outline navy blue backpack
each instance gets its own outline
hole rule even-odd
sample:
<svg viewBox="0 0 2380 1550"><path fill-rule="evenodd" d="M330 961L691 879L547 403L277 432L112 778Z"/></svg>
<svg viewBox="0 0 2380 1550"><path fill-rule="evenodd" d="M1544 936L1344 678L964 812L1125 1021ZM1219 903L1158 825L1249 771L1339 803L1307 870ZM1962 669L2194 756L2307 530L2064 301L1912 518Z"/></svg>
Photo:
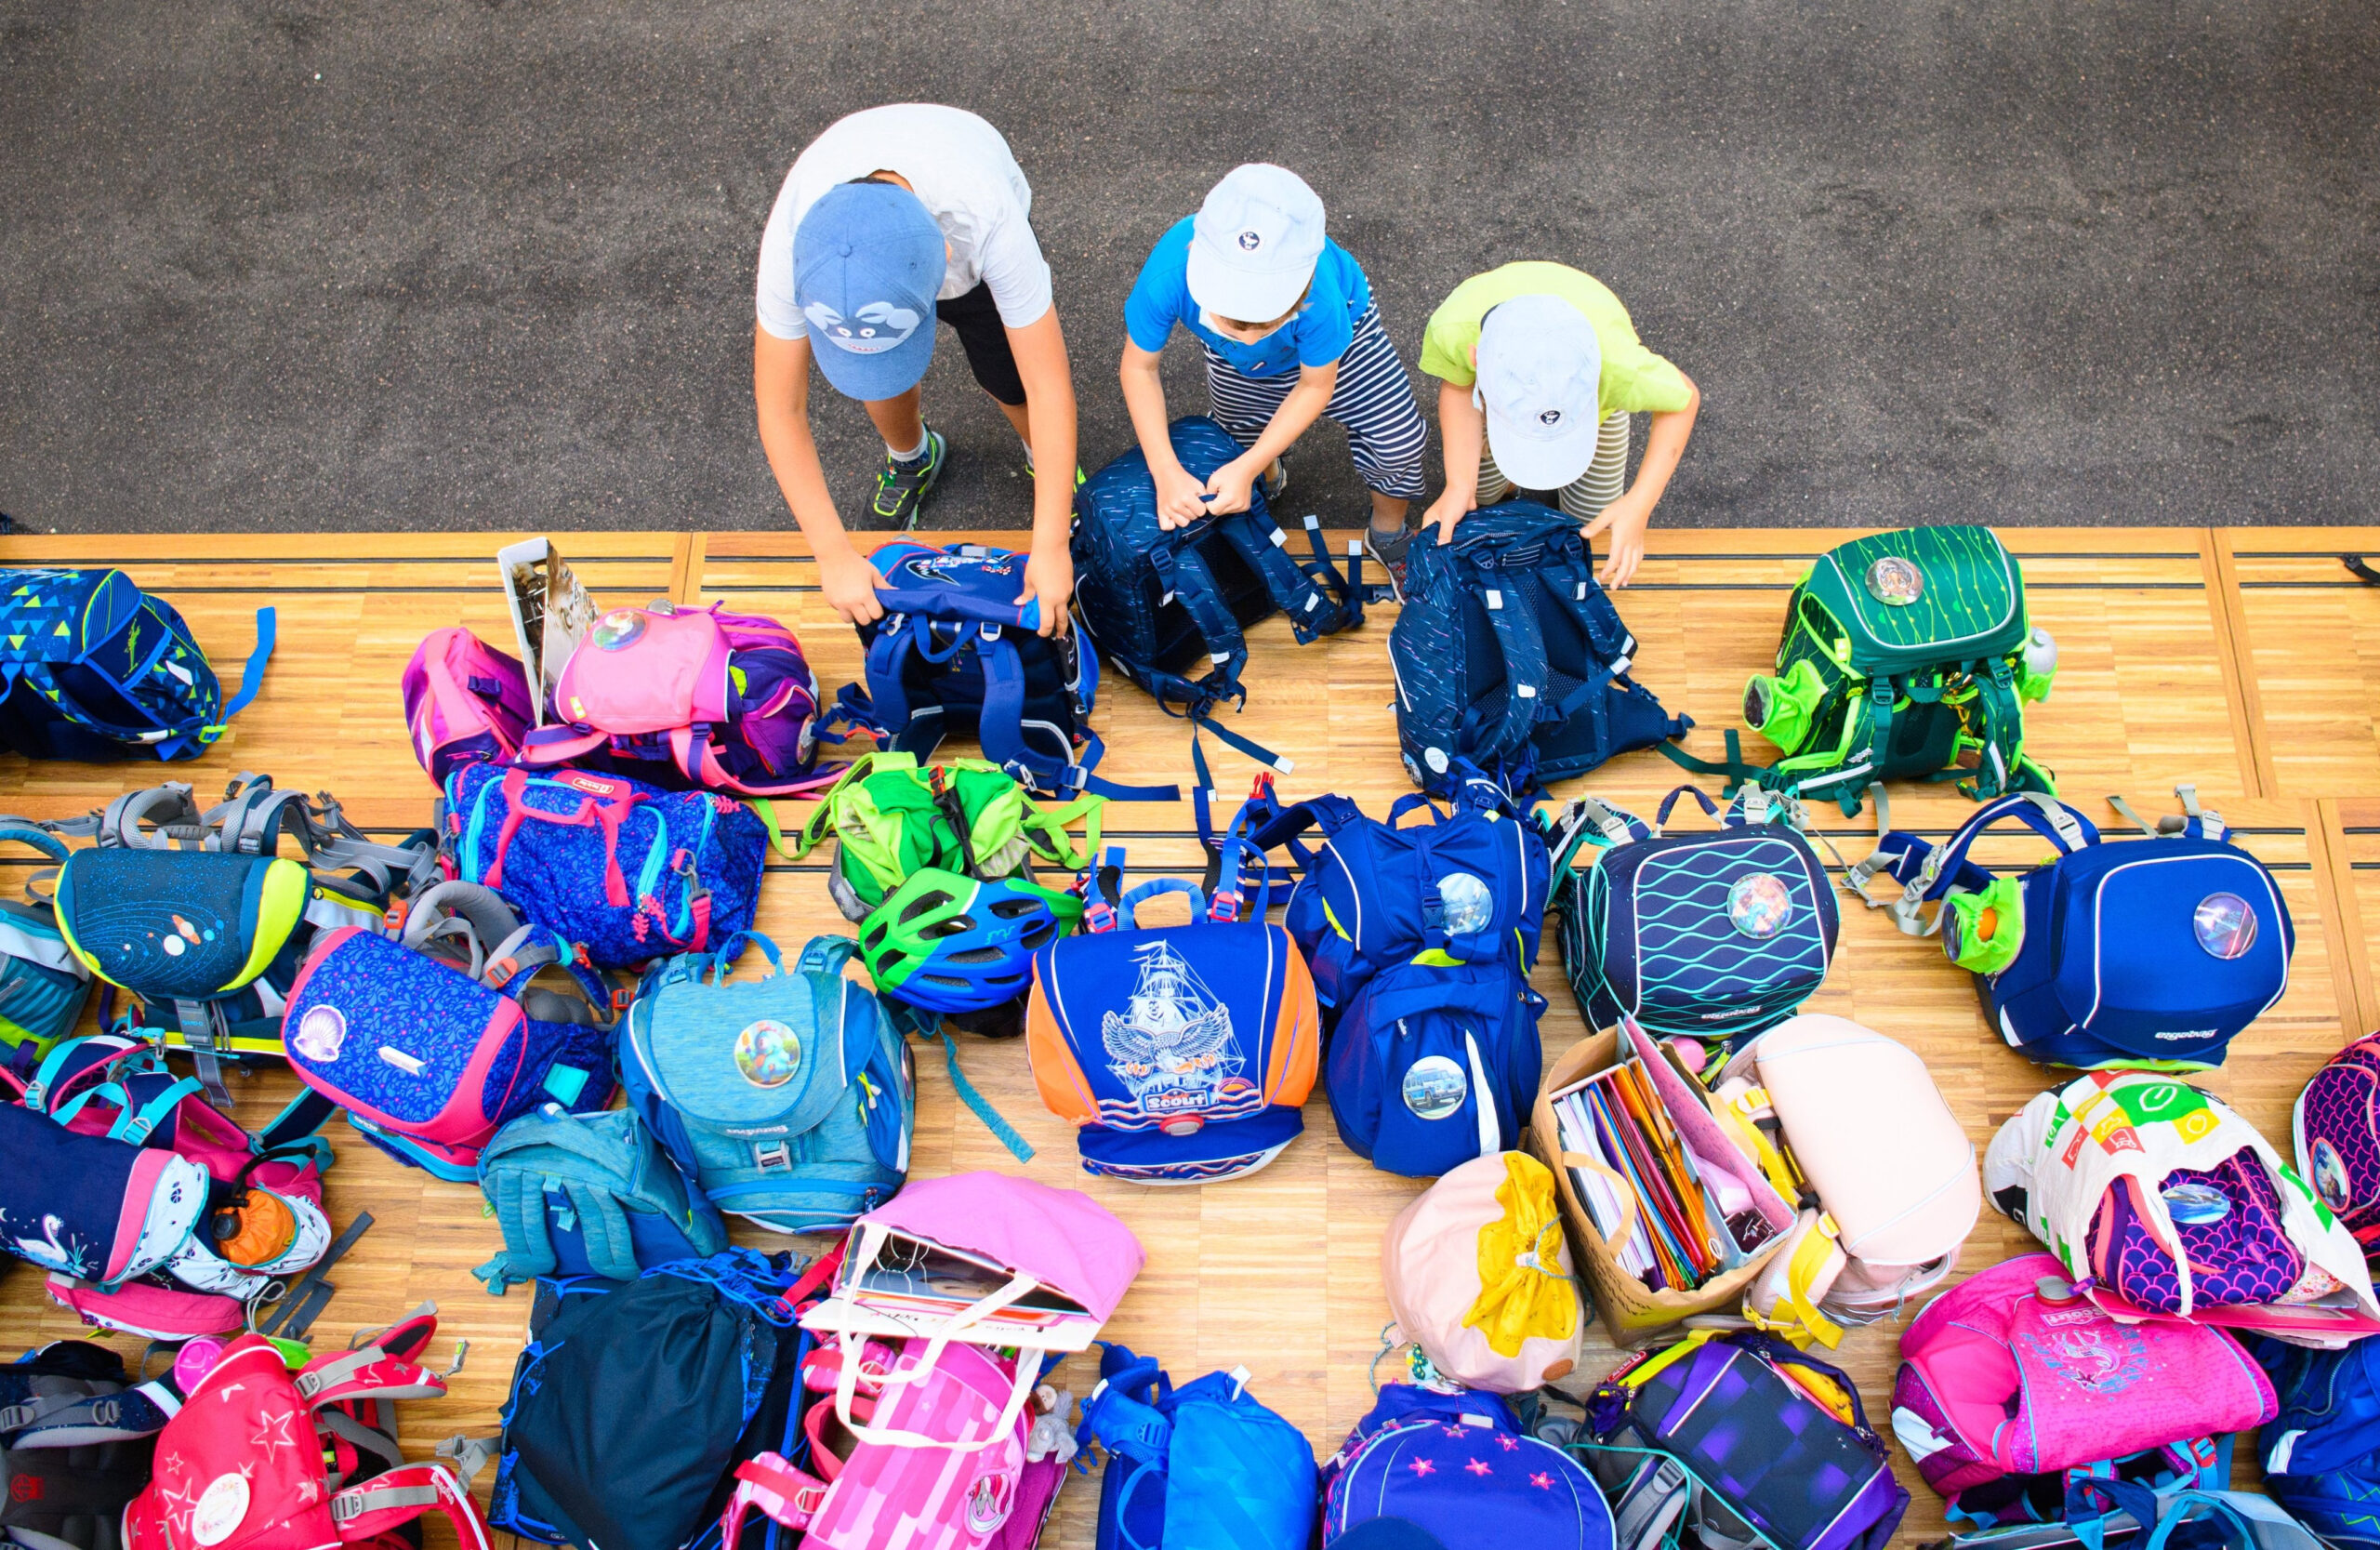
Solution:
<svg viewBox="0 0 2380 1550"><path fill-rule="evenodd" d="M1303 526L1312 559L1293 558L1259 485L1246 512L1211 515L1170 533L1159 526L1154 482L1144 453L1136 446L1092 475L1076 493L1073 546L1077 616L1086 638L1168 710L1193 722L1193 761L1200 787L1212 787L1197 735L1201 725L1259 762L1285 770L1290 766L1268 749L1210 722L1217 706L1246 701L1240 675L1249 658L1243 629L1278 610L1301 644L1362 623L1360 544L1350 542L1347 574L1342 577L1329 557L1317 517L1307 516ZM1244 450L1220 424L1207 417L1184 417L1169 428L1172 449L1186 471L1203 481Z"/></svg>
<svg viewBox="0 0 2380 1550"><path fill-rule="evenodd" d="M859 629L866 651L866 707L845 703L858 721L879 724L891 738L888 749L914 754L922 764L950 734L975 737L985 759L1044 796L1072 797L1085 790L1122 800L1175 800L1175 788L1118 787L1092 774L1105 750L1088 722L1095 704L1099 674L1096 653L1081 650L1072 635L1044 638L1038 634L1042 601L1017 607L1026 556L974 544L943 549L909 541L881 546L870 559L890 585L877 593L886 616Z"/></svg>
<svg viewBox="0 0 2380 1550"><path fill-rule="evenodd" d="M1317 1471L1312 1450L1301 1431L1247 1394L1248 1371L1212 1372L1177 1390L1154 1358L1140 1358L1121 1345L1103 1342L1099 1384L1084 1403L1077 1440L1097 1442L1106 1456L1095 1531L1095 1550L1307 1550L1316 1515Z"/></svg>
<svg viewBox="0 0 2380 1550"><path fill-rule="evenodd" d="M2380 1341L2364 1338L2337 1350L2315 1350L2253 1334L2244 1342L2270 1379L2279 1400L2279 1416L2259 1430L2266 1491L2331 1545L2344 1550L2380 1550Z"/></svg>
<svg viewBox="0 0 2380 1550"><path fill-rule="evenodd" d="M2143 841L2109 845L2083 814L2050 796L2028 791L2003 797L1977 811L1949 841L1935 846L1913 833L1890 830L1882 787L1872 788L1884 833L1874 854L1850 869L1855 889L1882 874L1906 885L1886 909L1906 934L1941 934L1946 955L1973 973L1987 1018L2010 1046L2047 1065L2193 1070L2220 1066L2231 1039L2276 1002L2286 989L2294 937L2290 913L2273 877L2256 858L2228 841L2220 815L2199 809L2191 787L2178 788L2186 815L2162 820ZM2051 841L2058 855L2021 875L1997 876L1969 857L1983 832L2013 819Z"/></svg>
<svg viewBox="0 0 2380 1550"><path fill-rule="evenodd" d="M1629 673L1637 644L1593 576L1590 557L1574 519L1533 501L1514 500L1479 509L1464 518L1448 544L1428 525L1414 536L1408 551L1404 606L1389 640L1399 736L1408 775L1425 791L1453 790L1466 763L1489 772L1520 795L1540 783L1586 774L1619 754L1681 735L1694 723L1686 716L1672 717Z"/></svg>
<svg viewBox="0 0 2380 1550"><path fill-rule="evenodd" d="M1325 1083L1339 1134L1348 1147L1383 1172L1414 1177L1436 1177L1470 1160L1519 1146L1544 1065L1538 1021L1547 1003L1527 984L1513 958L1478 963L1435 964L1416 961L1387 966L1365 983L1338 1022L1329 1047Z"/></svg>

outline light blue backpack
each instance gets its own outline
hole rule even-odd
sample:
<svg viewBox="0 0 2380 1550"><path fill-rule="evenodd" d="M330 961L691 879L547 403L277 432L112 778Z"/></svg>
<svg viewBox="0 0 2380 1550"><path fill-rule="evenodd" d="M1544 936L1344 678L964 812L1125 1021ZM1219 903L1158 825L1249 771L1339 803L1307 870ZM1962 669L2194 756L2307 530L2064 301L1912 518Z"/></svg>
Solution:
<svg viewBox="0 0 2380 1550"><path fill-rule="evenodd" d="M738 934L714 953L680 954L648 970L625 1022L620 1050L621 1081L632 1107L699 1192L721 1211L782 1233L836 1232L891 1198L905 1182L914 1122L914 1077L903 1034L868 989L840 974L856 947L849 937L813 937L788 973L774 945L759 934ZM729 982L724 977L747 939L760 946L775 972L759 980Z"/></svg>
<svg viewBox="0 0 2380 1550"><path fill-rule="evenodd" d="M646 1269L675 1260L707 1258L727 1247L726 1232L714 1207L689 1186L667 1153L631 1108L580 1116L550 1104L505 1124L480 1156L480 1186L503 1232L505 1248L474 1272L495 1294L537 1277L590 1276L619 1283L635 1279Z"/></svg>
<svg viewBox="0 0 2380 1550"><path fill-rule="evenodd" d="M1095 1440L1107 1456L1096 1526L1095 1550L1306 1550L1316 1513L1317 1471L1311 1446L1298 1429L1248 1394L1246 1371L1210 1373L1176 1391L1156 1359L1137 1357L1125 1346L1102 1342L1101 1382L1084 1406L1078 1441Z"/></svg>

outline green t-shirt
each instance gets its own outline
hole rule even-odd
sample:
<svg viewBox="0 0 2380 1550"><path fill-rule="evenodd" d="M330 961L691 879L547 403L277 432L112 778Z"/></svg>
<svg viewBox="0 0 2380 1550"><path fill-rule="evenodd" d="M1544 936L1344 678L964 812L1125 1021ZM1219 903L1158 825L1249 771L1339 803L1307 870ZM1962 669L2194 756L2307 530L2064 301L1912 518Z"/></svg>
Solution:
<svg viewBox="0 0 2380 1550"><path fill-rule="evenodd" d="M1488 311L1501 301L1527 295L1552 295L1570 302L1589 319L1601 343L1600 406L1605 415L1617 411L1661 413L1685 409L1692 392L1678 367L1643 345L1623 305L1606 285L1580 271L1554 262L1521 260L1473 277L1457 286L1428 320L1418 364L1422 372L1460 387L1472 387L1476 376L1469 358Z"/></svg>

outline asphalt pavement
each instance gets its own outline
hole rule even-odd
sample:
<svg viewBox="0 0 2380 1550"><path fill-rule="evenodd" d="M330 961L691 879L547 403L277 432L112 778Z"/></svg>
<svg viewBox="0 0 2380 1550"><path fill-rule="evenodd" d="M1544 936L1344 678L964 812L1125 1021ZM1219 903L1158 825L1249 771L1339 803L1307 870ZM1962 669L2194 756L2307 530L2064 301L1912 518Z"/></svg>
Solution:
<svg viewBox="0 0 2380 1550"><path fill-rule="evenodd" d="M753 431L749 366L754 259L765 214L792 155L833 118L884 100L943 100L980 111L1007 134L1028 177L1075 364L1087 465L1129 444L1115 377L1122 298L1150 243L1237 161L1281 161L1317 188L1409 363L1427 312L1464 275L1516 258L1558 258L1602 276L1706 395L1701 422L1659 521L1691 524L2321 523L2369 522L2380 460L2380 14L2365 0L1194 0L1081 6L1007 0L767 5L672 0L0 0L0 508L37 531L765 527L788 522ZM955 444L933 526L1020 526L1028 510L1017 444L945 336L929 380L928 416ZM822 388L814 418L840 500L855 512L879 450L858 408ZM1353 523L1363 501L1334 431L1302 449L1290 507ZM1201 403L1192 345L1170 356L1174 404Z"/></svg>

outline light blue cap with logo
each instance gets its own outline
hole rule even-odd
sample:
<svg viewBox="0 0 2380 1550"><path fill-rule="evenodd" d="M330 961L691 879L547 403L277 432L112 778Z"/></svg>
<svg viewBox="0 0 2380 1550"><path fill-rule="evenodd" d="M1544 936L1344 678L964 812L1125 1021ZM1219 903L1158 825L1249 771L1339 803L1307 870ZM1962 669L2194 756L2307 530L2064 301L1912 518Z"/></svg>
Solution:
<svg viewBox="0 0 2380 1550"><path fill-rule="evenodd" d="M1244 323L1265 323L1289 313L1305 291L1325 247L1325 210L1319 196L1296 174L1272 164L1247 164L1233 170L1210 191L1194 220L1184 278L1193 301L1210 312Z"/></svg>
<svg viewBox="0 0 2380 1550"><path fill-rule="evenodd" d="M837 185L813 203L797 228L793 246L795 293L818 366L836 391L863 402L894 398L917 385L929 366L935 340L935 301L946 272L945 238L916 193L891 183L861 181Z"/></svg>
<svg viewBox="0 0 2380 1550"><path fill-rule="evenodd" d="M1599 434L1601 346L1593 325L1577 307L1557 296L1531 295L1514 298L1493 307L1483 321L1477 346L1474 402L1485 411L1489 451L1507 479L1525 490L1557 490L1582 477L1593 460Z"/></svg>

